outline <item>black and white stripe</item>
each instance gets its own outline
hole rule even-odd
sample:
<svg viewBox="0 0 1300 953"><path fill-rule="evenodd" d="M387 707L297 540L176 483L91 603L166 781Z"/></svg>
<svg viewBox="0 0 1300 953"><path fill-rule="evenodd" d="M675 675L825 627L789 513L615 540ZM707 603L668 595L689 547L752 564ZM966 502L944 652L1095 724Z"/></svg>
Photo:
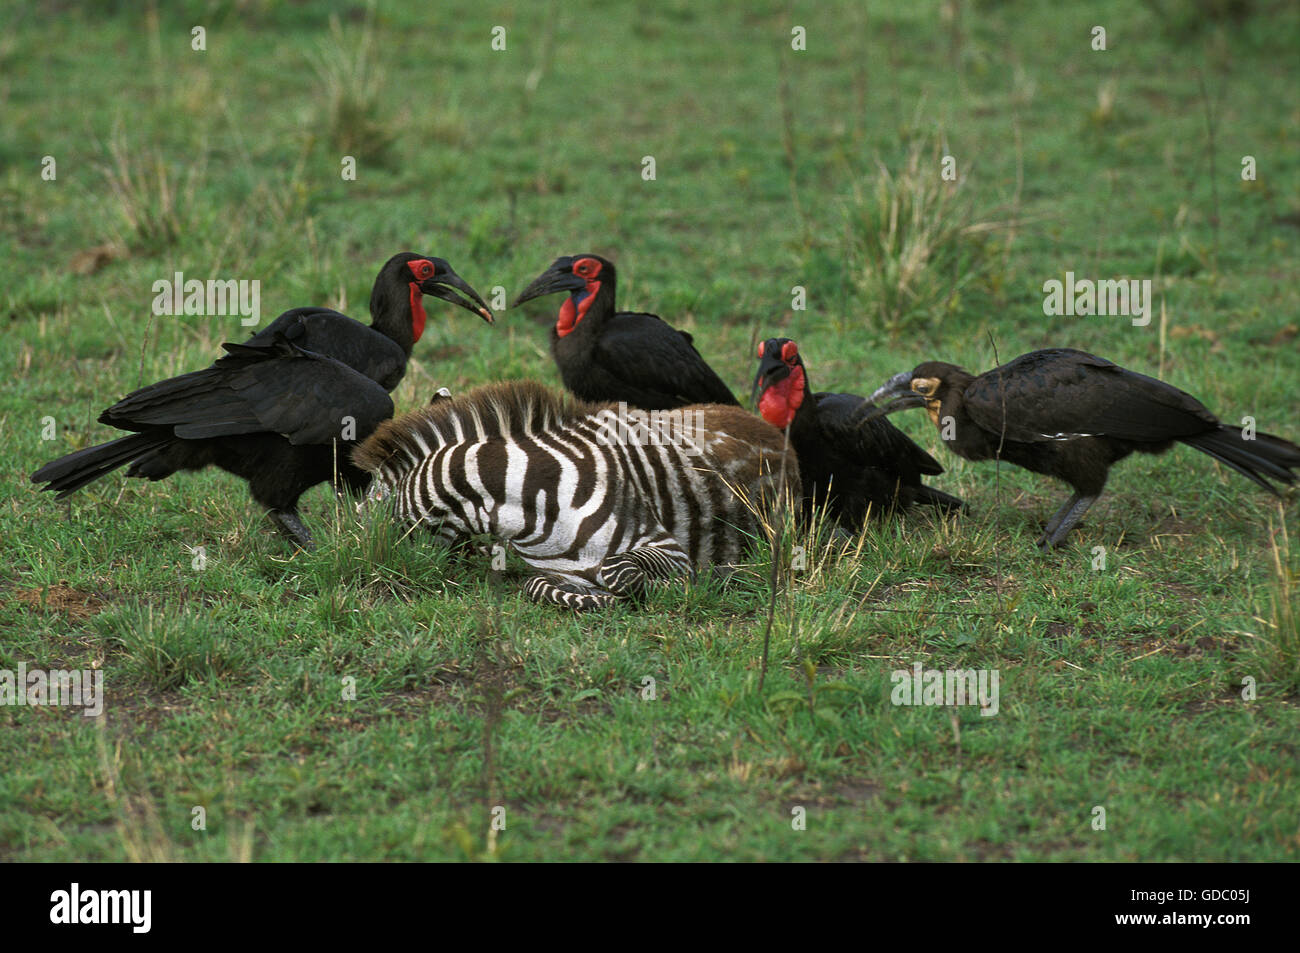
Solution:
<svg viewBox="0 0 1300 953"><path fill-rule="evenodd" d="M691 418L688 438L673 442L619 440L615 407L568 402L530 381L485 386L462 397L443 399L385 425L354 453L358 465L373 472L376 486L394 497L397 516L408 525L423 524L451 545L484 534L506 541L539 574L524 585L530 597L582 610L611 604L620 598L639 598L654 580L683 575L706 566L728 567L739 563L749 542L760 533L762 502L774 499L780 476L783 435L738 408L706 404ZM797 492L797 468L790 453L783 480Z"/></svg>

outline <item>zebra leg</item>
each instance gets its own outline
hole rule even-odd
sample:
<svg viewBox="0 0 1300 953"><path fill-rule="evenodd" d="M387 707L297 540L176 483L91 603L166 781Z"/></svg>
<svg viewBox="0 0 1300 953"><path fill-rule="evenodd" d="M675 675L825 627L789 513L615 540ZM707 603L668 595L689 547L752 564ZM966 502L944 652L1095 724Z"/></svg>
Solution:
<svg viewBox="0 0 1300 953"><path fill-rule="evenodd" d="M538 575L527 580L524 585L525 592L533 601L553 604L579 611L586 611L614 606L619 601L617 596L603 592L583 592L555 581L543 575Z"/></svg>
<svg viewBox="0 0 1300 953"><path fill-rule="evenodd" d="M603 585L616 595L636 600L643 598L652 583L690 574L690 557L675 543L671 546L645 546L609 557L602 562L598 577Z"/></svg>

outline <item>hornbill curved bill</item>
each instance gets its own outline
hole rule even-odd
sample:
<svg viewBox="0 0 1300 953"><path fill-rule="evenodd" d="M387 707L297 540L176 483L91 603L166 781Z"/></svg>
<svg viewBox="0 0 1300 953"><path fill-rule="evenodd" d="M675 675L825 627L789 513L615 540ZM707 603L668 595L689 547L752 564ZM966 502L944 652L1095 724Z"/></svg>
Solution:
<svg viewBox="0 0 1300 953"><path fill-rule="evenodd" d="M943 466L884 418L867 419L863 414L873 406L862 397L841 393L812 393L796 342L786 338L772 338L758 346L759 365L753 391L761 416L778 429L787 430L799 462L805 519L811 516L813 507L824 507L831 517L847 528L860 529L869 516L882 517L896 507L931 505L948 512L964 509L962 500L922 484L921 476L943 474Z"/></svg>
<svg viewBox="0 0 1300 953"><path fill-rule="evenodd" d="M643 410L670 409L698 403L740 405L733 394L695 349L691 334L674 329L654 314L615 311L616 272L613 264L599 255L585 254L560 258L525 288L511 307L537 297L562 291L569 292L551 334L551 349L565 386L580 399L595 402L623 402Z"/></svg>
<svg viewBox="0 0 1300 953"><path fill-rule="evenodd" d="M312 548L310 534L297 515L298 498L310 487L330 479L337 490L364 490L371 477L351 463L349 452L335 452L335 441L360 442L394 412L389 394L402 378L412 349L427 321L422 295L432 295L472 311L491 323L494 318L478 294L443 259L402 252L385 263L372 288L370 327L329 308L305 307L287 311L242 344L222 344L227 353L207 368L152 384L127 395L100 415L99 422L135 433L110 442L77 451L44 465L31 479L58 493L58 499L128 463L127 476L161 480L181 470L197 470L213 464L248 481L251 494L285 536L304 549Z"/></svg>
<svg viewBox="0 0 1300 953"><path fill-rule="evenodd" d="M1136 451L1158 455L1179 441L1202 451L1278 496L1271 481L1294 485L1300 461L1300 446L1267 433L1250 434L1225 425L1198 400L1165 382L1124 369L1105 359L1075 349L1057 348L1030 352L976 377L951 363L927 362L896 376L872 395L872 400L890 400L877 414L924 405L933 421L941 427L951 418L954 438L945 442L958 456L975 461L1000 457L1031 471L1058 478L1073 487L1073 495L1049 521L1038 543L1046 548L1058 546L1103 491L1111 466Z"/></svg>

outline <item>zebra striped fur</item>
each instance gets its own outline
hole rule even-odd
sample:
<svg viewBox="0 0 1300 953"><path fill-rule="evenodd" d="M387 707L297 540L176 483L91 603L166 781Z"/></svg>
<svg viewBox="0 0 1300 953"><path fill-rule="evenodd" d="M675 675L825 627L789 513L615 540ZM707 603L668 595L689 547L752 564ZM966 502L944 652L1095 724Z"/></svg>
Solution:
<svg viewBox="0 0 1300 953"><path fill-rule="evenodd" d="M523 587L530 598L576 609L601 608L625 599L640 600L655 583L706 568L738 565L749 543L765 531L763 515L774 502L782 476L782 453L786 491L798 497L799 485L796 459L779 430L735 406L703 405L685 408L693 441L631 440L615 426L619 406L570 401L531 381L487 385L460 396L445 398L384 424L352 454L355 464L374 474L375 494L393 497L397 517L408 525L424 525L453 546L483 534L505 541L537 572Z"/></svg>

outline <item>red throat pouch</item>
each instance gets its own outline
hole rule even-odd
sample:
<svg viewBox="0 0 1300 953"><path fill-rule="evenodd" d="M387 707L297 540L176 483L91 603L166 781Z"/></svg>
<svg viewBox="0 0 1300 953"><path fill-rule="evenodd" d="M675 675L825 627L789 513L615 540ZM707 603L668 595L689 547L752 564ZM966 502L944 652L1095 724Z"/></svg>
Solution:
<svg viewBox="0 0 1300 953"><path fill-rule="evenodd" d="M422 294L417 283L409 283L410 291L410 302L412 318L413 343L418 341L422 335L427 321L427 315L422 302Z"/></svg>
<svg viewBox="0 0 1300 953"><path fill-rule="evenodd" d="M578 323L583 319L594 300L600 288L600 282L588 280L585 294L575 302L575 297L570 295L561 306L555 327L558 337L564 337L573 331Z"/></svg>
<svg viewBox="0 0 1300 953"><path fill-rule="evenodd" d="M804 399L805 391L805 377L802 367L794 367L786 378L763 391L760 397L759 404L760 413L769 424L783 430L789 426Z"/></svg>
<svg viewBox="0 0 1300 953"><path fill-rule="evenodd" d="M574 305L572 295L561 304L556 326L557 334L562 338L573 330L577 322L576 309Z"/></svg>

